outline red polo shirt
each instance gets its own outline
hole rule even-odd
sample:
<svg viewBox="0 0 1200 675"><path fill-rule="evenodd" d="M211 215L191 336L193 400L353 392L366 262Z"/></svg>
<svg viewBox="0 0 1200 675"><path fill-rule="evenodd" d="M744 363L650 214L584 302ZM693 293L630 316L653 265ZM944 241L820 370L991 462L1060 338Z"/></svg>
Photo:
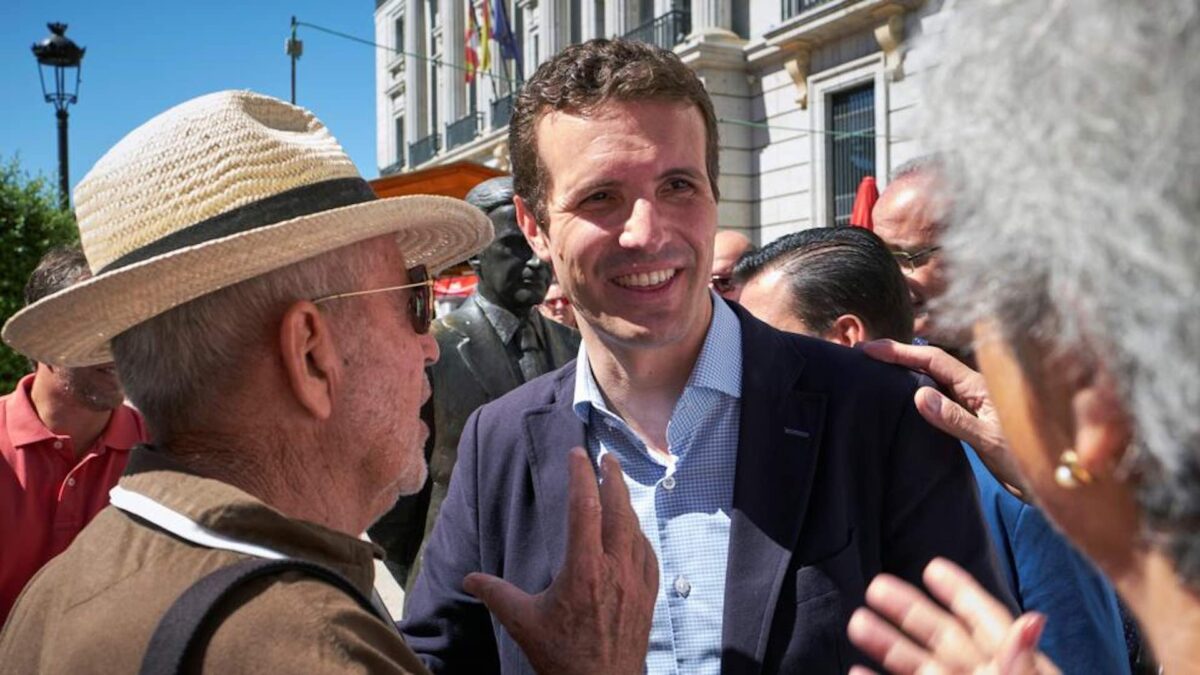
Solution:
<svg viewBox="0 0 1200 675"><path fill-rule="evenodd" d="M0 398L0 453L5 461L0 464L0 625L4 621L24 585L48 561L66 548L89 521L109 503L108 491L116 484L126 465L130 448L146 439L143 422L137 411L123 405L113 413L108 425L94 445L77 460L70 437L56 435L45 427L37 415L30 398L33 374L22 379L13 393Z"/></svg>

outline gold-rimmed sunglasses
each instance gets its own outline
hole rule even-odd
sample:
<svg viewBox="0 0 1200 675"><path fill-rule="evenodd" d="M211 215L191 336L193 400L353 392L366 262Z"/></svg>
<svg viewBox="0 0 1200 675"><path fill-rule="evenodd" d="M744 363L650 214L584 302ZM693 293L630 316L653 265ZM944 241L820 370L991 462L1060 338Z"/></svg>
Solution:
<svg viewBox="0 0 1200 675"><path fill-rule="evenodd" d="M901 250L893 250L892 254L903 271L910 274L915 273L917 269L927 264L934 254L941 250L942 246L933 246L911 253Z"/></svg>
<svg viewBox="0 0 1200 675"><path fill-rule="evenodd" d="M408 309L414 332L418 334L424 334L428 332L435 313L433 288L434 280L430 278L425 265L418 265L408 269L407 273L411 282L407 284L382 288L347 292L325 296L311 300L315 304L320 304L331 300L369 295L379 293L412 289L416 289L410 294Z"/></svg>

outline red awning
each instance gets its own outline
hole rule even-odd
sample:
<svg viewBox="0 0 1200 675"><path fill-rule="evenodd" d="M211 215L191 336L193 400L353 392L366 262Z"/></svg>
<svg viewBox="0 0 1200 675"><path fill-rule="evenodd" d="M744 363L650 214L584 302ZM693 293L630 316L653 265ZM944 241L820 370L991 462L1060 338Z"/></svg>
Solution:
<svg viewBox="0 0 1200 675"><path fill-rule="evenodd" d="M475 291L477 280L477 276L473 275L442 277L435 280L434 289L435 297L439 298L465 298Z"/></svg>

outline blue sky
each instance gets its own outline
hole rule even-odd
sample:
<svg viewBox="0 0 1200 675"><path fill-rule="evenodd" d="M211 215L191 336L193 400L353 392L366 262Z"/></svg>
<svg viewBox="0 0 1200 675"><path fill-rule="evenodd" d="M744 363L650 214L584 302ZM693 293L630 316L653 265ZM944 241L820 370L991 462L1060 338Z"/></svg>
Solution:
<svg viewBox="0 0 1200 675"><path fill-rule="evenodd" d="M78 103L70 109L70 179L72 188L109 147L137 126L172 105L202 94L222 89L245 88L287 99L290 94L290 62L283 50L292 17L366 39L374 38L373 3L369 0L204 0L151 2L144 0L0 0L0 158L7 160L17 153L25 170L45 175L57 184L56 122L52 106L42 100L36 62L29 47L50 34L45 23L57 21L69 24L67 36L86 48ZM374 48L303 27L298 34L305 47L298 66L297 102L315 112L327 124L367 179L378 175L375 153Z"/></svg>

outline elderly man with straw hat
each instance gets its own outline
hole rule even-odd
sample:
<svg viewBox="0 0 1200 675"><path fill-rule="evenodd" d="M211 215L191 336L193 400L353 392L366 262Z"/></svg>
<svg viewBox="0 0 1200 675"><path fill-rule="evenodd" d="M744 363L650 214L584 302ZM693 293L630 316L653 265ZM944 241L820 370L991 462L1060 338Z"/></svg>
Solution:
<svg viewBox="0 0 1200 675"><path fill-rule="evenodd" d="M4 326L3 339L37 361L78 367L115 359L130 398L144 414L155 445L135 448L109 507L25 588L0 636L0 660L10 672L425 672L371 593L377 547L357 537L400 496L420 490L427 473L422 450L428 432L417 414L430 393L423 369L439 355L430 333L432 273L477 251L493 238L487 217L463 201L431 196L377 199L324 125L306 110L251 92L219 92L183 103L134 130L105 155L75 189L82 244L95 276L23 309ZM514 591L493 609L539 668L554 666L564 652L575 656L574 669L640 673L657 585L657 563L639 531L621 480L598 486L586 458L578 453L570 467L572 536L556 583L537 597Z"/></svg>

